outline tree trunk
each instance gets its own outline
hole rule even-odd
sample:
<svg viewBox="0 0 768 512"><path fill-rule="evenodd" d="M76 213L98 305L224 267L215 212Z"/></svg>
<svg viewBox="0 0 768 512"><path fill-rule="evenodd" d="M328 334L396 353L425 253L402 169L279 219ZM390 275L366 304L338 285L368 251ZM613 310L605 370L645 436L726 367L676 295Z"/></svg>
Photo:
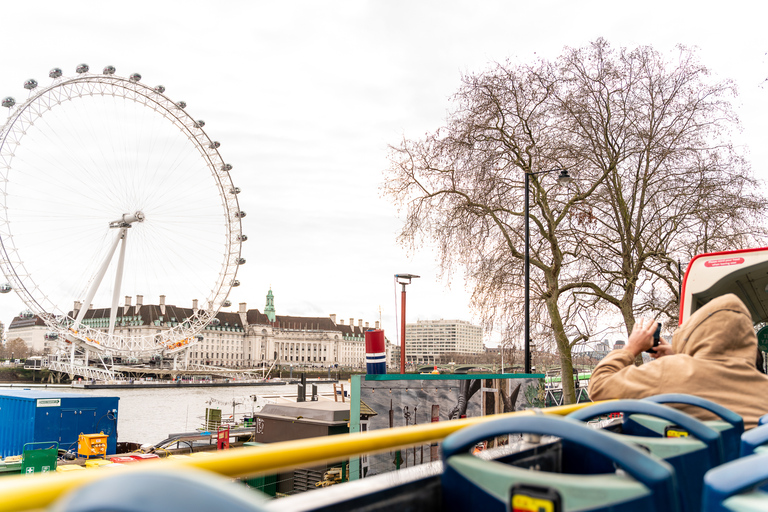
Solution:
<svg viewBox="0 0 768 512"><path fill-rule="evenodd" d="M622 300L620 308L624 321L627 331L627 337L631 333L635 323L635 319L634 314L632 307L633 305L631 300ZM635 359L634 364L637 366L641 366L643 363L643 358L641 353Z"/></svg>
<svg viewBox="0 0 768 512"><path fill-rule="evenodd" d="M572 404L576 403L576 398L573 377L573 368L570 343L565 333L559 309L557 303L557 298L549 298L546 302L552 324L559 356L561 371L561 379L563 398L563 404Z"/></svg>

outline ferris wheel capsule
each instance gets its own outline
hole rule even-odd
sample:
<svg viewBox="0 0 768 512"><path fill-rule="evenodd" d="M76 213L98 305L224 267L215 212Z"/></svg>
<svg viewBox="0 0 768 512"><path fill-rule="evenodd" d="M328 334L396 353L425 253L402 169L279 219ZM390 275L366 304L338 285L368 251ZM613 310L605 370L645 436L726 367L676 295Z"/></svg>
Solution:
<svg viewBox="0 0 768 512"><path fill-rule="evenodd" d="M230 189L230 193L234 195L236 195L240 193L241 191L242 190L238 187L234 187Z"/></svg>
<svg viewBox="0 0 768 512"><path fill-rule="evenodd" d="M226 300L222 302L222 307L230 307L232 304L230 300Z"/></svg>
<svg viewBox="0 0 768 512"><path fill-rule="evenodd" d="M47 332L44 336L45 340L48 341L52 341L58 339L58 333L51 331L52 332Z"/></svg>
<svg viewBox="0 0 768 512"><path fill-rule="evenodd" d="M103 73L105 75L112 75L116 72L116 68L114 66L110 65L109 65L105 67L104 66Z"/></svg>
<svg viewBox="0 0 768 512"><path fill-rule="evenodd" d="M138 82L141 80L142 76L138 73L134 73L130 75L129 79L134 82Z"/></svg>
<svg viewBox="0 0 768 512"><path fill-rule="evenodd" d="M213 141L209 146L210 149L217 149L221 146L220 142L217 141Z"/></svg>
<svg viewBox="0 0 768 512"><path fill-rule="evenodd" d="M195 127L200 128L204 127L205 125L206 124L204 120L197 120L195 123Z"/></svg>
<svg viewBox="0 0 768 512"><path fill-rule="evenodd" d="M238 235L237 240L241 242L247 241L248 238L247 235L241 234L242 235Z"/></svg>
<svg viewBox="0 0 768 512"><path fill-rule="evenodd" d="M198 342L202 342L204 339L204 335L200 334L197 334L195 337Z"/></svg>
<svg viewBox="0 0 768 512"><path fill-rule="evenodd" d="M158 85L153 89L157 92L161 94L165 92L166 88L162 85Z"/></svg>
<svg viewBox="0 0 768 512"><path fill-rule="evenodd" d="M34 79L27 79L24 84L24 88L28 90L32 90L36 88L38 86L38 82Z"/></svg>
<svg viewBox="0 0 768 512"><path fill-rule="evenodd" d="M234 280L231 282L231 286L233 287L237 287L240 286L240 281L238 280Z"/></svg>
<svg viewBox="0 0 768 512"><path fill-rule="evenodd" d="M221 323L220 319L216 318L213 318L210 323L210 325L216 327L220 325Z"/></svg>
<svg viewBox="0 0 768 512"><path fill-rule="evenodd" d="M81 64L79 64L76 68L76 72L79 74L87 73L89 71L89 67L87 64L83 63Z"/></svg>
<svg viewBox="0 0 768 512"><path fill-rule="evenodd" d="M49 77L54 79L58 78L62 76L62 70L59 68L52 68L49 73Z"/></svg>
<svg viewBox="0 0 768 512"><path fill-rule="evenodd" d="M244 211L239 211L235 212L235 217L238 218L242 218L246 217L246 212Z"/></svg>
<svg viewBox="0 0 768 512"><path fill-rule="evenodd" d="M8 283L3 283L5 284L0 285L0 293L8 293L12 290L12 286Z"/></svg>
<svg viewBox="0 0 768 512"><path fill-rule="evenodd" d="M223 164L221 167L222 170L228 172L232 170L233 166L230 164Z"/></svg>
<svg viewBox="0 0 768 512"><path fill-rule="evenodd" d="M238 265L242 265L246 263L246 259L244 258L238 258L236 262Z"/></svg>
<svg viewBox="0 0 768 512"><path fill-rule="evenodd" d="M33 312L30 310L24 310L18 315L23 319L30 319L34 317L35 316Z"/></svg>
<svg viewBox="0 0 768 512"><path fill-rule="evenodd" d="M178 102L177 103L177 107L181 109L185 109L187 105L185 101L180 101Z"/></svg>
<svg viewBox="0 0 768 512"><path fill-rule="evenodd" d="M9 97L4 98L2 101L2 106L8 108L10 108L14 106L16 102L14 98L9 96Z"/></svg>

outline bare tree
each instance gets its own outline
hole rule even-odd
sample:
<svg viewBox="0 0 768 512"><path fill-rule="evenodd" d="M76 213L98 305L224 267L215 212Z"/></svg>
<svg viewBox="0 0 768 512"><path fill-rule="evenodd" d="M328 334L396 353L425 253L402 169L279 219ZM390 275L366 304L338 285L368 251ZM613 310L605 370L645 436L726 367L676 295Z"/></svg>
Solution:
<svg viewBox="0 0 768 512"><path fill-rule="evenodd" d="M512 336L522 331L523 265L524 250L523 209L525 174L530 177L532 335L539 351L557 348L567 404L574 401L571 347L589 338L600 317L617 310L630 330L637 310L671 311L677 270L673 263L692 245L686 241L714 232L711 244L746 244L745 224L761 221L765 199L757 195L745 163L727 143L727 128L737 126L728 100L734 89L729 82L708 83L707 70L696 61L694 53L682 47L671 64L649 47L615 51L601 39L584 49L567 49L556 62L541 61L531 65L497 64L486 72L463 77L463 85L454 98L455 106L445 126L419 140L404 140L392 150L383 190L407 212L400 240L413 249L426 240L438 246L444 272L459 264L474 287L472 302L488 327L495 323ZM566 168L577 178L569 190L558 188L553 177L538 172Z"/></svg>
<svg viewBox="0 0 768 512"><path fill-rule="evenodd" d="M733 149L728 136L739 124L728 100L736 93L731 81L708 83L708 70L699 63L692 51L681 46L671 63L650 47L613 51L605 41L599 40L586 49L568 50L560 63L563 78L573 84L560 98L575 145L572 151L579 151L594 169L608 174L597 192L571 218L572 231L579 243L577 254L592 270L594 278L584 284L589 293L619 309L628 332L633 328L636 314L649 313L677 319L679 271L677 261L687 261L696 253L750 246L766 238L764 211L768 202L758 191L758 183L752 178L745 160Z"/></svg>
<svg viewBox="0 0 768 512"><path fill-rule="evenodd" d="M30 350L26 342L21 338L18 337L6 342L6 344L2 346L2 353L0 356L6 358L24 359L29 356Z"/></svg>
<svg viewBox="0 0 768 512"><path fill-rule="evenodd" d="M563 233L570 210L594 192L603 176L584 176L575 190L556 190L552 180L534 173L556 168L577 168L581 162L565 145L556 121L557 111L556 92L560 85L555 67L543 61L536 66L510 67L498 66L490 72L464 78L465 85L455 97L458 106L448 125L420 141L404 141L392 151L392 164L384 186L385 192L405 206L408 218L399 239L406 244L416 245L424 238L435 242L440 250L442 267L448 271L455 262L465 267L468 279L475 283L473 303L481 312L487 327L498 321L508 326L507 331L522 332L523 259L524 255L523 222L524 173L530 174L532 240L530 264L538 272L531 281L533 296L544 301L533 301L535 324L553 333L564 374L571 375L570 345L580 340L569 340L566 335L567 319L562 317L563 305L572 299L569 282L560 280L563 267L570 243ZM575 397L573 386L565 395Z"/></svg>

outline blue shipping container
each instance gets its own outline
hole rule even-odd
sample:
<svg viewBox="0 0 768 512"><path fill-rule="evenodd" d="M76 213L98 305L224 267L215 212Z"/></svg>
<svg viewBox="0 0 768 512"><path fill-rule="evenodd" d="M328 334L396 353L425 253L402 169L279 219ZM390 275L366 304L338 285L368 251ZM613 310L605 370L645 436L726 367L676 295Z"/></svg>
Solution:
<svg viewBox="0 0 768 512"><path fill-rule="evenodd" d="M22 454L24 443L41 442L57 441L60 448L76 452L80 433L91 434L102 432L109 436L107 442L107 454L116 454L118 406L119 397L105 397L47 391L25 390L0 390L0 457Z"/></svg>

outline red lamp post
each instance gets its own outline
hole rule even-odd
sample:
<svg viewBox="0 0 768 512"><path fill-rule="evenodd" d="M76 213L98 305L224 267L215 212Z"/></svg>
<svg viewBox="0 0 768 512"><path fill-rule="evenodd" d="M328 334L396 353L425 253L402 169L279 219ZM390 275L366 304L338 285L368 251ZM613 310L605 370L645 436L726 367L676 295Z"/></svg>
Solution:
<svg viewBox="0 0 768 512"><path fill-rule="evenodd" d="M400 357L400 373L405 374L405 364L406 360L405 353L406 353L405 346L406 318L406 285L410 284L412 279L421 277L420 276L411 274L396 274L395 277L397 283L402 285L401 300L401 322Z"/></svg>

